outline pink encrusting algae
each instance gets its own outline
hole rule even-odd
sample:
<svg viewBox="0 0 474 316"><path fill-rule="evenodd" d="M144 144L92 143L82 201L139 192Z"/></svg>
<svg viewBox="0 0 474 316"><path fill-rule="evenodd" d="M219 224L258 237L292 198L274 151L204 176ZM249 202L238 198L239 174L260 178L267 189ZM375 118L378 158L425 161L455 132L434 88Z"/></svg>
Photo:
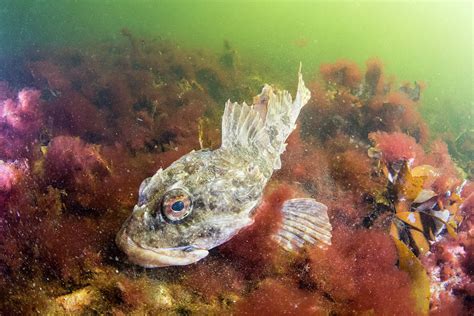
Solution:
<svg viewBox="0 0 474 316"><path fill-rule="evenodd" d="M0 154L5 159L14 159L18 157L22 157L31 155L30 150L32 145L37 141L43 120L40 108L40 91L32 89L24 89L19 92L15 98L10 98L12 92L5 86L3 91L3 95L0 95Z"/></svg>
<svg viewBox="0 0 474 316"><path fill-rule="evenodd" d="M183 49L170 42L140 40L124 29L126 43L113 47L96 47L89 50L63 49L21 57L16 66L24 74L19 81L6 77L0 81L0 254L0 314L52 313L174 314L297 315L355 314L421 314L419 298L414 294L419 283L398 264L402 258L391 236L390 227L398 206L393 193L430 190L439 204L450 211L457 224L457 235L440 234L427 253L419 257L431 282L431 313L473 313L473 184L464 181L443 140L430 138L428 128L418 111L421 86L405 84L400 87L393 78L386 77L380 60L369 60L365 71L349 60L320 66L320 74L304 74L313 96L302 112L297 129L290 137L281 170L275 173L255 214L255 223L215 250L205 259L191 266L162 268L152 272L132 266L114 244L114 237L136 202L140 181L201 145L218 146L220 120L225 100L251 100L263 83L256 70L230 60L227 44L223 57ZM324 247L307 247L301 253L291 254L280 249L272 237L281 226L283 201L295 197L312 197L326 204L333 228L332 246ZM386 174L395 175L404 163L414 173L412 182L391 184ZM412 201L406 207L418 205Z"/></svg>

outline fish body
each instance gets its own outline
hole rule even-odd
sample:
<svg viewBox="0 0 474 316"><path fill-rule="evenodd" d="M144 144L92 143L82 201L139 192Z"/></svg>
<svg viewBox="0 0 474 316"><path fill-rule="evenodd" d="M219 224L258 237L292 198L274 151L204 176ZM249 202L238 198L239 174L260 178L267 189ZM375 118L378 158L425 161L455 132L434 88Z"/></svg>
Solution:
<svg viewBox="0 0 474 316"><path fill-rule="evenodd" d="M227 101L222 122L222 146L218 149L193 151L183 156L164 170L160 169L151 177L144 180L139 188L139 200L132 213L123 225L116 238L117 245L127 254L130 261L145 267L159 267L173 265L184 265L193 263L207 256L209 250L229 240L243 228L253 223L253 212L260 203L264 189L274 170L281 168L280 154L286 149L285 141L296 126L296 120L301 109L310 98L310 92L305 86L300 71L297 94L294 102L287 91L275 91L266 84L259 96L255 97L253 106ZM290 250L296 245L301 246L303 240L316 240L311 237L300 238L301 231L311 234L318 230L316 226L307 225L303 217L293 216L292 229L282 231L275 238L285 249ZM302 203L298 205L307 205L321 214L325 228L329 233L325 235L330 242L330 226L325 205ZM312 236L318 239L317 233ZM295 205L289 203L289 208Z"/></svg>

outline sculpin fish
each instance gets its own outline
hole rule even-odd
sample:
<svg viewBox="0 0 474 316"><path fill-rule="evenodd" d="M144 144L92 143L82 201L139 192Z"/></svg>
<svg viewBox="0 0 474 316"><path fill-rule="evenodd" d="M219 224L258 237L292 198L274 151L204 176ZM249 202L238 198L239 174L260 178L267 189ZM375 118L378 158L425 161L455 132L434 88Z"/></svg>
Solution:
<svg viewBox="0 0 474 316"><path fill-rule="evenodd" d="M288 91L275 90L269 85L265 85L260 95L256 96L252 106L227 101L222 120L222 145L219 149L193 151L183 156L164 170L160 169L151 177L144 180L140 186L138 202L116 236L116 243L127 255L130 261L144 267L160 267L174 265L188 265L208 256L209 250L226 242L244 228L252 224L254 213L261 200L263 191L273 172L281 167L280 155L284 152L287 138L296 127L296 121L301 109L310 100L310 91L305 87L300 68L296 96L294 101ZM273 238L287 251L296 251L306 243L330 244L332 228L327 215L327 207L312 198L287 200L282 207L283 223L278 233Z"/></svg>

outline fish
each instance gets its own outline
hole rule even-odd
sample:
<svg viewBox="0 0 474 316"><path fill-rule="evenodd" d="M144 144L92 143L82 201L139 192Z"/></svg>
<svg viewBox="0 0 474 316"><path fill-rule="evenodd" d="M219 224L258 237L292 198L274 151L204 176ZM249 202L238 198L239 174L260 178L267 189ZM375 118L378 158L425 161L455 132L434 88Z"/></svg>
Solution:
<svg viewBox="0 0 474 316"><path fill-rule="evenodd" d="M244 228L252 225L265 188L274 171L281 168L281 154L285 151L287 138L296 127L296 121L301 110L310 98L310 92L304 84L300 65L297 91L294 101L288 91L280 91L265 83L260 94L254 98L252 106L227 100L222 119L221 146L214 150L204 149L192 151L178 159L165 169L160 168L154 175L144 180L139 187L138 202L116 236L116 245L127 255L129 262L148 268L188 265L207 257L210 250L230 240ZM325 205L310 198L297 198L286 201L282 206L283 221L279 231L271 237L285 250L296 252L309 243L324 247L330 245L332 228Z"/></svg>

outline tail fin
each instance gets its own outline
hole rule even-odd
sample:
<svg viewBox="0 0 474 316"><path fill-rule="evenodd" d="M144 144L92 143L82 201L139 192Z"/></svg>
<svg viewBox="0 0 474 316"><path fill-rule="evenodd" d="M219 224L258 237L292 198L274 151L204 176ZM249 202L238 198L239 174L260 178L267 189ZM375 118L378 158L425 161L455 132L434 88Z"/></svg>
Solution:
<svg viewBox="0 0 474 316"><path fill-rule="evenodd" d="M273 169L279 169L281 166L280 156L284 151L286 147L286 140L291 133L296 127L296 121L300 112L302 107L307 103L310 98L310 91L305 87L301 72L301 64L298 76L299 81L296 96L293 101L290 94L287 90L282 91L278 90L274 92L271 86L265 84L261 94L256 97L252 106L248 106L245 102L241 104L228 102L226 104L222 124L222 148L242 147L254 149L258 153L273 161Z"/></svg>

